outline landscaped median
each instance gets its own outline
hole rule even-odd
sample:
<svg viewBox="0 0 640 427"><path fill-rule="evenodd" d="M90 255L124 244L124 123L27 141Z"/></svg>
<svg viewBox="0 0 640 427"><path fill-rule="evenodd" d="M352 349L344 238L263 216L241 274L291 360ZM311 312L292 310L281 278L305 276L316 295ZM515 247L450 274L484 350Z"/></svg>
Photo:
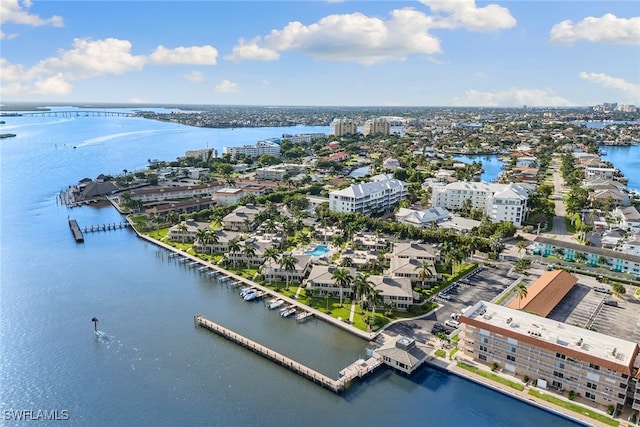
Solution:
<svg viewBox="0 0 640 427"><path fill-rule="evenodd" d="M528 393L530 395L537 398L574 412L582 414L602 423L615 427L619 425L619 421L608 416L594 411L576 403L570 402L532 388Z"/></svg>

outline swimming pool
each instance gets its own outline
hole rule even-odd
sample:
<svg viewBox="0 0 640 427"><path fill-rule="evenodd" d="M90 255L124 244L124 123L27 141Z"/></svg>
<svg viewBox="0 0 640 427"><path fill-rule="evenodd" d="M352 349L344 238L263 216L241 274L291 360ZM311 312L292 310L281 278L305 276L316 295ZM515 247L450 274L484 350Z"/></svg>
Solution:
<svg viewBox="0 0 640 427"><path fill-rule="evenodd" d="M316 246L313 250L304 252L305 254L313 256L323 256L329 253L329 248L325 245L318 245L320 246Z"/></svg>

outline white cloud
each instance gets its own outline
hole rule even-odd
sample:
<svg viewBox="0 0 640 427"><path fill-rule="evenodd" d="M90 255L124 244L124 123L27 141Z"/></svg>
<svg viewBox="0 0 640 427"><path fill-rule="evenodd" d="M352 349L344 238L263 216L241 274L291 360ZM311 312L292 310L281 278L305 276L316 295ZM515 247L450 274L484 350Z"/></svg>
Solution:
<svg viewBox="0 0 640 427"><path fill-rule="evenodd" d="M222 93L231 93L238 92L239 88L238 84L225 79L219 85L215 86L215 92Z"/></svg>
<svg viewBox="0 0 640 427"><path fill-rule="evenodd" d="M2 93L24 94L65 94L71 91L71 81L96 77L111 74L117 75L133 71L140 71L148 64L166 65L179 64L208 65L216 64L217 50L210 46L179 47L174 49L168 49L160 45L149 55L136 55L132 53L132 43L127 40L109 38L100 40L84 39L74 39L72 48L68 50L59 50L57 55L42 60L32 67L27 68L19 64L11 64L3 58L0 62L0 70L2 77ZM189 76L196 80L200 78L196 72Z"/></svg>
<svg viewBox="0 0 640 427"><path fill-rule="evenodd" d="M463 97L453 97L452 104L458 106L478 106L509 107L515 107L524 105L531 106L572 106L576 104L566 99L556 95L550 90L526 89L512 88L506 91L488 92L483 92L472 89L466 92Z"/></svg>
<svg viewBox="0 0 640 427"><path fill-rule="evenodd" d="M632 99L636 100L635 102L640 101L640 85L628 82L621 78L614 77L601 73L592 73L580 72L579 77L585 80L590 81L612 90L618 91L621 95L625 95Z"/></svg>
<svg viewBox="0 0 640 427"><path fill-rule="evenodd" d="M72 87L65 79L61 73L36 81L33 85L31 92L32 94L43 95L41 94L63 95L67 95L72 91Z"/></svg>
<svg viewBox="0 0 640 427"><path fill-rule="evenodd" d="M194 70L189 73L184 75L184 79L190 82L195 83L200 83L204 81L204 76L202 72L195 70Z"/></svg>
<svg viewBox="0 0 640 427"><path fill-rule="evenodd" d="M160 64L182 64L205 65L215 65L217 61L218 50L210 46L179 47L172 49L168 49L161 45L149 56L149 63Z"/></svg>
<svg viewBox="0 0 640 427"><path fill-rule="evenodd" d="M148 101L142 98L136 97L134 97L129 100L130 103L139 104L143 104L148 103Z"/></svg>
<svg viewBox="0 0 640 427"><path fill-rule="evenodd" d="M40 26L51 25L56 27L60 27L64 26L63 18L59 16L53 16L49 18L42 18L37 15L28 13L26 9L31 8L31 2L28 0L22 2L22 6L17 0L2 0L0 3L0 25L9 22L17 24L33 26Z"/></svg>
<svg viewBox="0 0 640 427"><path fill-rule="evenodd" d="M421 0L421 2L429 7L433 12L447 14L436 21L436 26L440 28L457 28L461 27L473 31L495 31L512 28L516 25L516 19L512 16L507 8L498 5L492 4L483 7L479 7L475 4L475 0Z"/></svg>
<svg viewBox="0 0 640 427"><path fill-rule="evenodd" d="M421 11L409 7L391 10L389 19L367 16L361 13L337 14L327 16L314 23L307 25L297 21L289 22L283 29L274 29L268 35L256 37L249 42L241 39L226 58L232 60L278 60L279 53L287 51L298 51L317 59L339 61L353 61L368 65L383 61L394 60L402 61L412 54L434 55L442 52L439 39L428 32L433 28L464 28L474 31L495 31L512 27L517 23L506 8L491 4L484 7L477 7L474 0L456 0L452 1L422 0L438 16L430 16Z"/></svg>
<svg viewBox="0 0 640 427"><path fill-rule="evenodd" d="M42 70L51 72L64 71L69 78L87 78L107 74L119 74L134 70L141 70L145 63L145 57L131 54L132 43L127 40L109 38L101 40L81 39L74 39L72 50L61 50L57 57L48 58L40 62L36 67Z"/></svg>
<svg viewBox="0 0 640 427"><path fill-rule="evenodd" d="M242 38L239 41L239 45L233 47L233 53L224 58L232 61L253 60L269 61L276 60L280 57L279 52L268 48L258 46L260 39L259 37L248 43Z"/></svg>
<svg viewBox="0 0 640 427"><path fill-rule="evenodd" d="M550 36L550 42L558 44L570 45L581 40L592 42L612 44L640 44L640 17L636 17L628 19L622 18L618 18L611 13L607 13L600 18L592 17L588 17L575 24L568 19L557 24L551 29Z"/></svg>
<svg viewBox="0 0 640 427"><path fill-rule="evenodd" d="M4 33L4 32L0 30L0 40L9 40L13 39L17 37L17 34L15 33Z"/></svg>

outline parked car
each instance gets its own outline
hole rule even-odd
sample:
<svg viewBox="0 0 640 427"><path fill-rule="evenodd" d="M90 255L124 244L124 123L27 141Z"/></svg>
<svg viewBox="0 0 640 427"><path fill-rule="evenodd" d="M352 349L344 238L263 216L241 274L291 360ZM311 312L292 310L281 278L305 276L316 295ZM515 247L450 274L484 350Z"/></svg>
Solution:
<svg viewBox="0 0 640 427"><path fill-rule="evenodd" d="M618 302L614 300L606 300L602 303L605 305L606 305L614 307L618 307Z"/></svg>
<svg viewBox="0 0 640 427"><path fill-rule="evenodd" d="M459 327L460 327L460 322L459 322L456 320L447 320L446 322L445 320L445 325L455 329Z"/></svg>
<svg viewBox="0 0 640 427"><path fill-rule="evenodd" d="M440 293L439 296L441 298L446 300L450 300L451 298L448 294L444 293Z"/></svg>
<svg viewBox="0 0 640 427"><path fill-rule="evenodd" d="M611 294L611 291L609 289L602 287L595 287L592 289L596 292L600 293Z"/></svg>
<svg viewBox="0 0 640 427"><path fill-rule="evenodd" d="M461 313L452 313L451 315L451 319L456 320L460 317Z"/></svg>

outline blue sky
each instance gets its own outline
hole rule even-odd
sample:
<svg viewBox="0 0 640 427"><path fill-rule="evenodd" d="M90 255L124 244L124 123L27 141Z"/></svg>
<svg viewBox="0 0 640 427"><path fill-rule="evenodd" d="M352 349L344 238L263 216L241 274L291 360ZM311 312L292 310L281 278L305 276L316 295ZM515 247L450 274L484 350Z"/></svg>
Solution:
<svg viewBox="0 0 640 427"><path fill-rule="evenodd" d="M587 106L607 102L640 105L640 1L506 1L484 2L469 0L371 1L38 1L1 0L0 7L0 95L2 102L127 102L171 104L457 106Z"/></svg>

